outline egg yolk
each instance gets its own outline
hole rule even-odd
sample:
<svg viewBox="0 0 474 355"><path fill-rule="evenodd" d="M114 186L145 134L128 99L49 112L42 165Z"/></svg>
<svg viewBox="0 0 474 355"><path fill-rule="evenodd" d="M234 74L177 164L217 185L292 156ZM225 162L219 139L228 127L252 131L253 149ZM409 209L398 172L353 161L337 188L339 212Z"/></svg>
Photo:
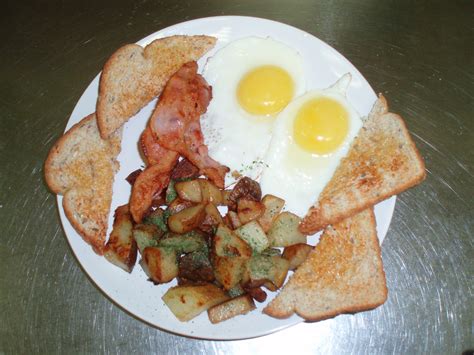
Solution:
<svg viewBox="0 0 474 355"><path fill-rule="evenodd" d="M273 115L281 111L290 101L293 97L294 93L294 84L291 76L283 69L277 66L271 65L265 65L256 68L248 72L239 82L236 93L238 101L241 107L250 114L259 115Z"/></svg>
<svg viewBox="0 0 474 355"><path fill-rule="evenodd" d="M305 103L298 112L293 124L293 136L297 144L303 149L311 153L321 155L330 153L337 149L342 143L348 133L349 125L347 110L336 100L329 98L315 98Z"/></svg>

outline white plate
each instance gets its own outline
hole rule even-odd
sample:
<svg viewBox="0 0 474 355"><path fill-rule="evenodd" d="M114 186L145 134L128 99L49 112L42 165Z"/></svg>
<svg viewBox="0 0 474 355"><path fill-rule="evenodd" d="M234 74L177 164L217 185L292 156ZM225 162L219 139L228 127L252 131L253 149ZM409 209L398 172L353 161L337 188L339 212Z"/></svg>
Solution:
<svg viewBox="0 0 474 355"><path fill-rule="evenodd" d="M211 339L239 339L259 336L273 332L301 322L301 318L294 316L284 320L274 319L261 313L263 305L259 305L257 310L245 316L240 316L217 325L211 325L205 312L190 322L184 323L178 321L163 303L161 297L171 284L154 286L137 265L131 274L127 274L94 253L73 228L65 216L62 206L62 198L58 196L58 202L61 220L69 243L83 269L93 281L111 300L136 317L152 325L171 332L192 337ZM353 78L347 94L349 100L360 114L366 115L376 99L376 95L368 83L353 65L333 48L311 35L293 27L269 20L247 17L226 16L200 19L178 24L159 31L139 41L138 44L143 46L158 38L178 34L196 35L203 34L218 37L217 45L209 55L231 41L248 36L271 37L297 50L303 56L308 90L314 88L325 88L333 83L346 72L351 72ZM121 153L118 158L122 167L116 177L111 211L119 205L128 202L130 187L124 178L131 172L143 165L136 144L156 102L152 101L125 125ZM79 100L68 122L67 129L95 110L98 90L99 75L96 76ZM395 204L395 197L376 205L377 230L381 242L389 226ZM325 326L326 321L314 324L315 329ZM199 61L199 67L202 68L207 56ZM109 232L113 221L111 212L109 220ZM274 294L269 293L268 299L274 298Z"/></svg>

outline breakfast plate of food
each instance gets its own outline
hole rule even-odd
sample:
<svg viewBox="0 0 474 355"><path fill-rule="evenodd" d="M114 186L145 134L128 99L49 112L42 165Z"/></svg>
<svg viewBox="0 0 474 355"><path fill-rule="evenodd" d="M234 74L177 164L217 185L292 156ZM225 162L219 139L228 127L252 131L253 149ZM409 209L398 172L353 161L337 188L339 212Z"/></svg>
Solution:
<svg viewBox="0 0 474 355"><path fill-rule="evenodd" d="M387 99L377 95L358 70L334 49L309 33L281 23L252 17L224 16L193 20L165 28L133 44L124 45L111 54L99 75L90 83L71 114L64 135L54 144L45 163L45 179L52 192L56 193L61 221L68 241L80 265L97 287L119 306L146 323L177 334L206 339L241 339L264 335L304 321L319 321L341 314L369 310L383 304L388 297L380 247L389 227L397 194L421 182L425 175L424 164L401 117L388 111Z"/></svg>

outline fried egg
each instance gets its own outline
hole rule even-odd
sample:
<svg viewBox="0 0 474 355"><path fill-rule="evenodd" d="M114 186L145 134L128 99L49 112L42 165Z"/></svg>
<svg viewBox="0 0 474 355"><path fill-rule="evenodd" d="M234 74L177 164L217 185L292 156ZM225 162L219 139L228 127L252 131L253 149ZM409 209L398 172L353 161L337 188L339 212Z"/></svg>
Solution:
<svg viewBox="0 0 474 355"><path fill-rule="evenodd" d="M213 89L213 98L206 113L201 119L202 131L211 157L235 171L255 179L260 175L264 165L263 160L272 137L272 127L276 116L296 97L302 94L305 89L302 60L300 54L284 44L269 38L248 37L232 42L220 50L208 60L202 74ZM232 184L236 178L229 173L226 179L226 185Z"/></svg>
<svg viewBox="0 0 474 355"><path fill-rule="evenodd" d="M313 90L294 100L279 114L274 123L273 134L270 145L264 160L266 165L260 181L263 193L268 193L283 198L286 202L286 209L302 217L306 214L308 210L318 199L319 195L333 175L342 158L347 155L350 146L362 125L361 117L350 104L346 98L345 94L351 79L350 73L342 77L331 87L324 90Z"/></svg>

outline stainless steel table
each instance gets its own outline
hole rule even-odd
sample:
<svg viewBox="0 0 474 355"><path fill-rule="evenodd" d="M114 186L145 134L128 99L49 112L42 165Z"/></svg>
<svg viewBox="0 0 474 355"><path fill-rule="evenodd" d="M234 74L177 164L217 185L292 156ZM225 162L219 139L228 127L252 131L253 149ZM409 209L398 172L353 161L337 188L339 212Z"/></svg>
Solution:
<svg viewBox="0 0 474 355"><path fill-rule="evenodd" d="M474 65L473 47L474 1L281 1L276 0L204 1L7 1L1 9L0 158L0 218L1 226L0 267L0 353L185 353L226 354L282 352L295 353L422 353L459 354L474 347L473 259ZM62 133L74 105L92 78L100 71L105 59L123 43L133 42L164 27L190 19L216 15L246 15L274 19L308 31L337 49L357 67L377 91L386 94L393 110L403 115L426 161L428 175L425 183L399 196L391 226L383 246L383 256L390 294L387 303L374 311L333 319L328 334L315 334L313 324L302 324L275 334L255 339L229 342L204 341L176 336L144 324L116 306L96 289L80 269L69 248L60 225L54 196L45 187L41 166L51 145Z"/></svg>

